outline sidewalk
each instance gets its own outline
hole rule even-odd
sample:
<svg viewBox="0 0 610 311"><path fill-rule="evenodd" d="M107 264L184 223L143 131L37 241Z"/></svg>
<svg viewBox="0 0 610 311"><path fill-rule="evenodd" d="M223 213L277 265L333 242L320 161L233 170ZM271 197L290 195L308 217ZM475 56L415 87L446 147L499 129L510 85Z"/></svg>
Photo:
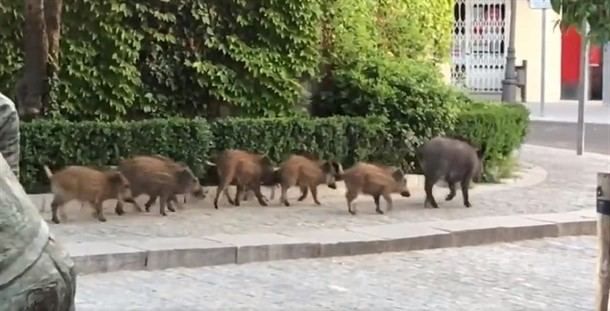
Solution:
<svg viewBox="0 0 610 311"><path fill-rule="evenodd" d="M544 115L540 115L540 102L531 102L525 104L531 112L530 116L530 120L535 121L562 122L576 123L578 116L578 101L563 101L559 102L544 103ZM610 124L610 105L603 104L601 101L588 101L585 106L585 112L584 119L585 123L598 124Z"/></svg>
<svg viewBox="0 0 610 311"><path fill-rule="evenodd" d="M371 197L361 196L357 199L358 216L348 215L342 190L324 189L319 198L324 206L314 206L310 197L300 204L294 201L298 194L294 189L289 196L294 206L288 207L280 206L275 199L270 207L260 207L254 200L239 207L230 207L223 199L219 210L214 210L208 199L202 203L190 202L187 209L161 217L155 205L149 213L128 212L125 216L114 216L111 203L106 205L107 223L101 223L91 217L90 210L75 204L68 210L69 221L58 225L48 224L55 237L66 245L77 263L81 272L101 272L125 269L158 269L179 266L197 266L267 260L356 254L469 245L573 234L592 234L595 230L595 202L594 189L597 171L610 171L610 157L593 154L577 157L572 151L526 145L522 149L520 160L527 164L522 172L523 177L504 185L477 185L471 192L472 208L463 208L460 194L451 202L444 201L447 188L435 187L435 196L440 205L439 209L423 209L423 190L420 185L411 183L412 198L394 197L394 210L383 215L376 215ZM40 196L33 196L33 202L40 204ZM47 221L50 217L47 209L43 216Z"/></svg>

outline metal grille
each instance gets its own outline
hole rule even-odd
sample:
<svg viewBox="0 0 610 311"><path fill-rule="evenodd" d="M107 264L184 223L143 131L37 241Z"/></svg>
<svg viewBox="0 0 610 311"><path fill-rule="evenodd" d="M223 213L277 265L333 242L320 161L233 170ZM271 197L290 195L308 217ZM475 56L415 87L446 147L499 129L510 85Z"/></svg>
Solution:
<svg viewBox="0 0 610 311"><path fill-rule="evenodd" d="M492 93L501 92L506 58L506 39L508 22L510 13L505 0L455 0L454 11L454 23L451 78L452 84L458 87L475 92Z"/></svg>

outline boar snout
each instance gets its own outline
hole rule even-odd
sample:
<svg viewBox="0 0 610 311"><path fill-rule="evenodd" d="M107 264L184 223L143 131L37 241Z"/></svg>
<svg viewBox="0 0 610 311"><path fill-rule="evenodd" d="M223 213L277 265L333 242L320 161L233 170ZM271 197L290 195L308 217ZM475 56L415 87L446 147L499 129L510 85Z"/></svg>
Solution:
<svg viewBox="0 0 610 311"><path fill-rule="evenodd" d="M408 190L404 190L400 192L400 195L404 197L410 197L410 192Z"/></svg>
<svg viewBox="0 0 610 311"><path fill-rule="evenodd" d="M191 193L192 193L192 195L198 198L204 199L206 197L207 193L208 192L204 190L203 187L199 186L197 187L195 187Z"/></svg>

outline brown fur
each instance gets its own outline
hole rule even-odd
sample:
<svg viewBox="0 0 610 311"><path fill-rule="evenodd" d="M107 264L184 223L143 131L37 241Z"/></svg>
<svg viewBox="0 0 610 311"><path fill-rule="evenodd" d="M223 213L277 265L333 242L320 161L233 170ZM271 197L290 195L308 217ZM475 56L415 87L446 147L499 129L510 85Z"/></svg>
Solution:
<svg viewBox="0 0 610 311"><path fill-rule="evenodd" d="M189 168L183 164L175 162L168 158L160 156L136 156L132 158L122 160L119 165L119 170L130 182L134 198L140 195L145 194L149 196L149 200L145 204L146 212L150 211L150 207L159 196L160 214L166 216L165 208L166 204L171 212L176 210L169 204L172 200L181 208L181 204L177 201L176 194L191 193L197 197L205 197L205 194L198 180ZM114 211L120 215L124 213L122 204L118 203ZM134 199L128 202L134 204L139 211L143 211Z"/></svg>
<svg viewBox="0 0 610 311"><path fill-rule="evenodd" d="M260 205L264 206L268 205L260 189L261 184L264 180L269 179L273 172L272 165L266 156L242 150L230 149L222 152L219 156L216 164L219 179L219 183L214 201L214 207L218 210L218 200L221 192L223 192L230 203L236 206L240 205L241 192L245 190L249 190L253 191L258 200ZM226 188L233 183L236 185L235 201L231 199Z"/></svg>
<svg viewBox="0 0 610 311"><path fill-rule="evenodd" d="M405 197L410 197L403 171L399 169L381 165L363 162L359 162L349 169L344 172L343 177L346 187L346 197L349 213L356 214L356 208L352 207L352 203L360 193L367 194L373 196L376 206L376 212L383 215L383 211L380 208L379 199L381 196L387 201L387 210L391 210L393 205L392 202L391 193L399 193Z"/></svg>
<svg viewBox="0 0 610 311"><path fill-rule="evenodd" d="M321 205L317 197L317 186L326 183L329 188L336 189L335 182L340 166L337 162L320 160L315 161L306 156L296 155L291 155L281 166L280 171L281 195L280 200L286 206L290 205L286 197L288 189L293 186L298 186L301 191L301 197L298 198L298 201L303 201L306 197L309 189L311 191L314 202L318 205Z"/></svg>
<svg viewBox="0 0 610 311"><path fill-rule="evenodd" d="M106 219L103 214L102 206L103 202L109 199L118 199L119 202L123 200L133 200L129 182L120 172L114 171L103 171L83 166L68 166L53 174L47 166L43 166L51 185L51 190L55 196L51 204L52 212L52 220L55 224L60 222L57 216L57 211L67 203L73 200L78 200L82 202L87 202L94 207L98 220L104 222Z"/></svg>

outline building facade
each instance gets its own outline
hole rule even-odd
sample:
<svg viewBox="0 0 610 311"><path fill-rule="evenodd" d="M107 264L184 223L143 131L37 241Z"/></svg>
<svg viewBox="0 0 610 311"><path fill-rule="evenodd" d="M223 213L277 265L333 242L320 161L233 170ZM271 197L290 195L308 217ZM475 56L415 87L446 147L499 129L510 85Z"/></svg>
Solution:
<svg viewBox="0 0 610 311"><path fill-rule="evenodd" d="M499 100L501 96L502 84L504 77L510 25L510 0L454 0L454 20L451 63L444 67L444 72L447 82L465 90L477 97ZM573 28L563 32L556 24L560 16L550 9L546 13L546 57L545 96L547 102L576 99L579 79L580 35ZM541 88L542 10L530 9L528 0L517 0L515 34L516 65L521 66L526 60L526 95L523 100L529 102L539 101ZM602 63L601 50L597 45L590 48L590 94L592 99L601 99L601 85ZM519 91L517 100L521 100Z"/></svg>

